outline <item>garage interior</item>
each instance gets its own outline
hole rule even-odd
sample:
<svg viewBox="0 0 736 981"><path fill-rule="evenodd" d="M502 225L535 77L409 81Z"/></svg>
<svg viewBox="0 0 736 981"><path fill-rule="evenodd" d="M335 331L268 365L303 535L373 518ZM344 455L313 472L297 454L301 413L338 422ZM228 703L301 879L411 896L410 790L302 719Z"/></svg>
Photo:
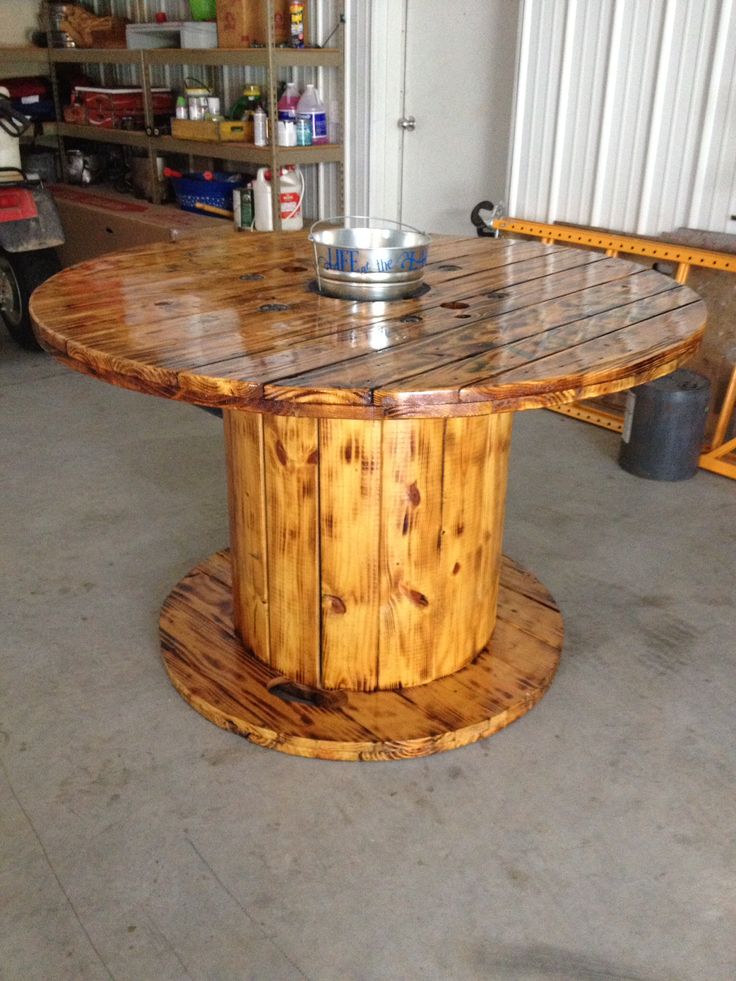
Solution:
<svg viewBox="0 0 736 981"><path fill-rule="evenodd" d="M269 752L213 725L186 705L166 679L159 656L158 621L161 602L177 580L230 537L221 421L194 406L125 391L70 371L43 353L20 350L3 331L0 337L0 390L3 399L2 486L3 649L0 664L0 978L26 981L312 979L459 979L596 981L730 981L736 970L733 808L734 482L704 469L685 481L642 480L618 466L619 434L547 411L519 412L514 425L504 550L549 586L565 617L565 642L559 672L543 701L517 723L471 746L422 759L363 763L327 762ZM694 270L688 284L706 298L711 316L704 346L690 366L710 378L714 394L711 428L734 360L732 275ZM701 244L729 251L728 222ZM14 27L24 35L28 7L16 2ZM365 196L392 197L377 177Z"/></svg>

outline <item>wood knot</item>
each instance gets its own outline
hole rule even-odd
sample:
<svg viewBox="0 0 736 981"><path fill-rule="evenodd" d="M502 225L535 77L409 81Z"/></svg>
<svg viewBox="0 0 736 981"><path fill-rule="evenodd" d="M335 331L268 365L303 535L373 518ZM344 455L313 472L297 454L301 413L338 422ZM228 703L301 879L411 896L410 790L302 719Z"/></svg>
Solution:
<svg viewBox="0 0 736 981"><path fill-rule="evenodd" d="M452 575L457 575L459 572L461 568L460 562L456 562L453 567L452 571Z"/></svg>
<svg viewBox="0 0 736 981"><path fill-rule="evenodd" d="M319 463L319 449L314 449L309 455L306 462L309 464L315 464Z"/></svg>
<svg viewBox="0 0 736 981"><path fill-rule="evenodd" d="M417 482L413 482L408 489L408 497L410 501L413 506L418 506L421 500L421 495L416 483Z"/></svg>
<svg viewBox="0 0 736 981"><path fill-rule="evenodd" d="M342 615L346 613L346 604L341 598L335 595L327 594L324 597L325 606L334 613Z"/></svg>
<svg viewBox="0 0 736 981"><path fill-rule="evenodd" d="M280 439L276 441L275 448L275 452L277 457L279 461L282 465L286 466L288 462L288 455L284 446Z"/></svg>
<svg viewBox="0 0 736 981"><path fill-rule="evenodd" d="M429 600L425 594L417 590L402 584L400 588L402 593L415 605L421 608L428 607L429 605Z"/></svg>

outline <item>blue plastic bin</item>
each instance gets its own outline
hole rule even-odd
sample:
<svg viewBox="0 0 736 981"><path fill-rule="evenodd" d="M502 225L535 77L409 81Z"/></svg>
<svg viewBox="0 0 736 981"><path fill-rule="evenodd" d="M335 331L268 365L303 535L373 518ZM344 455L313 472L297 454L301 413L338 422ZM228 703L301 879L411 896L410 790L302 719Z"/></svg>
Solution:
<svg viewBox="0 0 736 981"><path fill-rule="evenodd" d="M244 181L240 175L214 172L212 179L206 180L203 173L188 173L179 178L172 178L172 183L177 201L182 210L200 214L209 214L196 206L197 202L226 210L232 211L233 205L233 190L242 187ZM219 217L211 214L210 217Z"/></svg>

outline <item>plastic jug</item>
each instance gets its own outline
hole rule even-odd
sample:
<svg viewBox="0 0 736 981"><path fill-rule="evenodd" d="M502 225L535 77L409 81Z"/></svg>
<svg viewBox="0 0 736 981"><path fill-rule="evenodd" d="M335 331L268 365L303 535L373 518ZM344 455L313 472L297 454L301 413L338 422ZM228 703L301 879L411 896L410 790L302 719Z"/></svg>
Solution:
<svg viewBox="0 0 736 981"><path fill-rule="evenodd" d="M297 106L300 99L299 91L296 83L292 81L287 82L286 88L278 102L278 121L296 121Z"/></svg>
<svg viewBox="0 0 736 981"><path fill-rule="evenodd" d="M293 165L280 168L279 185L279 200L282 231L300 230L303 226L302 204L304 189L304 180L299 168ZM264 167L258 169L256 178L253 182L253 194L255 221L255 228L259 231L273 231L272 200L272 171Z"/></svg>
<svg viewBox="0 0 736 981"><path fill-rule="evenodd" d="M326 109L317 90L313 84L309 82L297 105L297 119L309 120L312 134L312 144L323 144L328 142L327 120Z"/></svg>

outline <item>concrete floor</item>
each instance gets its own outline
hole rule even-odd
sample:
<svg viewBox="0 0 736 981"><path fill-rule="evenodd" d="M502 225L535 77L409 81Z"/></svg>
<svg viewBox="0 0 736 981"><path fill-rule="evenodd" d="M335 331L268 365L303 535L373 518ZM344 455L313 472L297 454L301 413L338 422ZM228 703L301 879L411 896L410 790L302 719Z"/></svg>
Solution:
<svg viewBox="0 0 736 981"><path fill-rule="evenodd" d="M644 481L625 474L616 464L617 436L542 411L517 418L507 521L507 551L539 574L556 596L566 617L567 639L561 668L550 692L533 712L500 734L468 748L413 762L346 764L303 760L264 750L213 726L190 709L169 686L158 657L158 605L183 572L228 540L219 420L190 406L125 392L62 369L45 356L19 352L3 337L0 347L3 617L0 692L0 977L9 981L84 981L92 979L239 981L426 979L717 981L736 978L736 894L733 814L734 548L736 484L706 472L679 485Z"/></svg>

